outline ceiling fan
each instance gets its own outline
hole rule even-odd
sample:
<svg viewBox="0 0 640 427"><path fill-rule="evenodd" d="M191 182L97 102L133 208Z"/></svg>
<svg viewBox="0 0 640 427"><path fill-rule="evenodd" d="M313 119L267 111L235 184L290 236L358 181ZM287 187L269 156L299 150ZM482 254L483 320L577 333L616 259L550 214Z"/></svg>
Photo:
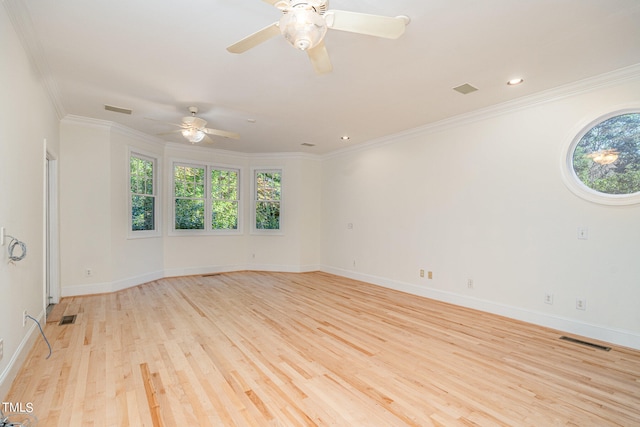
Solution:
<svg viewBox="0 0 640 427"><path fill-rule="evenodd" d="M283 15L280 20L246 37L227 48L230 53L242 53L281 33L289 43L302 51L306 51L316 72L321 75L332 71L332 65L324 41L324 37L328 29L343 31L391 39L395 39L401 36L410 20L407 16L390 17L338 10L327 10L329 0L263 0L282 11Z"/></svg>
<svg viewBox="0 0 640 427"><path fill-rule="evenodd" d="M206 127L207 121L196 116L198 111L197 107L189 107L190 116L183 117L181 124L168 123L178 127L179 125L180 129L168 132L160 133L157 135L166 135L180 132L190 143L195 144L204 140L213 144L213 140L207 135L214 135L221 136L226 138L239 139L239 135L237 133L221 130Z"/></svg>

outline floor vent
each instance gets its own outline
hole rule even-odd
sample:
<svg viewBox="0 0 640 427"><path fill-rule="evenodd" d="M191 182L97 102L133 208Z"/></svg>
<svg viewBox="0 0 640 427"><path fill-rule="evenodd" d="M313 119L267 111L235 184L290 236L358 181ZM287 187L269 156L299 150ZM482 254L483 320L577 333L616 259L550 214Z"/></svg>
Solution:
<svg viewBox="0 0 640 427"><path fill-rule="evenodd" d="M604 346L597 344L565 336L561 336L560 339L566 341L574 343L583 345L597 349L606 351L610 351L611 347Z"/></svg>
<svg viewBox="0 0 640 427"><path fill-rule="evenodd" d="M74 324L76 320L76 315L64 315L66 316L62 316L61 321L60 319L59 325L63 325Z"/></svg>
<svg viewBox="0 0 640 427"><path fill-rule="evenodd" d="M211 273L207 274L201 275L201 277L211 277L220 275L222 273Z"/></svg>

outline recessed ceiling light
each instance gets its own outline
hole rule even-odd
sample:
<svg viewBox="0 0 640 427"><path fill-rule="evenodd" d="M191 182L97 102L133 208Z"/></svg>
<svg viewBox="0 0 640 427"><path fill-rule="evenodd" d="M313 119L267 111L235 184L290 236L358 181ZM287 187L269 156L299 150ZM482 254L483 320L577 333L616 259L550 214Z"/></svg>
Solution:
<svg viewBox="0 0 640 427"><path fill-rule="evenodd" d="M347 141L351 139L350 138L348 135L344 135L339 138L343 141Z"/></svg>
<svg viewBox="0 0 640 427"><path fill-rule="evenodd" d="M247 122L252 123L256 123L256 119L252 118L249 118L248 117Z"/></svg>
<svg viewBox="0 0 640 427"><path fill-rule="evenodd" d="M507 83L507 85L511 86L515 86L520 84L524 82L524 79L520 78L516 78L509 80Z"/></svg>

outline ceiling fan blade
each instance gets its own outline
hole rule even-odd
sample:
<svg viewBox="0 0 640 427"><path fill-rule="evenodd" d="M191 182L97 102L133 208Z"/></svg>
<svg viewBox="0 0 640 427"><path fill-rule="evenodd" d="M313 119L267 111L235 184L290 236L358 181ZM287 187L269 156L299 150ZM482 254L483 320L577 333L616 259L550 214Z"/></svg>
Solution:
<svg viewBox="0 0 640 427"><path fill-rule="evenodd" d="M404 32L409 18L401 17L390 17L338 10L328 10L324 16L328 27L332 29L356 33L391 39L395 39L401 36Z"/></svg>
<svg viewBox="0 0 640 427"><path fill-rule="evenodd" d="M229 52L238 54L246 51L280 34L279 23L276 22L248 36L232 45L226 48Z"/></svg>
<svg viewBox="0 0 640 427"><path fill-rule="evenodd" d="M151 120L157 122L174 126L183 127L183 125L181 124L174 123L152 118L148 117L144 117L144 119Z"/></svg>
<svg viewBox="0 0 640 427"><path fill-rule="evenodd" d="M325 74L331 72L333 68L325 45L323 40L318 45L311 49L307 50L308 55L317 74Z"/></svg>
<svg viewBox="0 0 640 427"><path fill-rule="evenodd" d="M227 138L235 139L239 139L240 138L239 134L232 132L221 130L208 128L204 128L203 131L207 134L221 136Z"/></svg>
<svg viewBox="0 0 640 427"><path fill-rule="evenodd" d="M283 9L289 6L288 2L283 0L262 0L265 2L280 9Z"/></svg>
<svg viewBox="0 0 640 427"><path fill-rule="evenodd" d="M179 130L170 131L166 132L158 133L156 135L160 136L173 134L182 132L185 129L177 129Z"/></svg>

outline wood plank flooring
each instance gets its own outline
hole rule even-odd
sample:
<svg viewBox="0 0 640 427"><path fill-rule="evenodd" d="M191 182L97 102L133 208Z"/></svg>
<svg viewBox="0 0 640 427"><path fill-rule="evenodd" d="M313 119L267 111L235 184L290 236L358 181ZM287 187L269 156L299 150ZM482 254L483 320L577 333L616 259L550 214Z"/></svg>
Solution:
<svg viewBox="0 0 640 427"><path fill-rule="evenodd" d="M608 352L559 340L560 332L438 302L323 273L236 273L164 279L112 294L66 298L65 315L77 314L75 325L46 324L45 331L54 349L50 359L45 359L49 349L41 339L37 343L4 401L31 402L40 426L484 426L640 426L640 352L615 346Z"/></svg>

